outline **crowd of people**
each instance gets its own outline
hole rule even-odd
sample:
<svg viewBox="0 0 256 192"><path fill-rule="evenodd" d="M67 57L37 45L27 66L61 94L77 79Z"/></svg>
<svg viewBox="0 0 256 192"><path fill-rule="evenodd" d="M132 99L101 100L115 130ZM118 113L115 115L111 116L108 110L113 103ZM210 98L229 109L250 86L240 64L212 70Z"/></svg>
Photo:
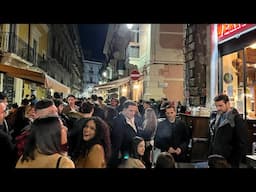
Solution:
<svg viewBox="0 0 256 192"><path fill-rule="evenodd" d="M72 93L66 98L62 98L58 93L54 94L53 98L37 100L34 95L29 99L27 95L22 101L20 107L16 104L8 105L6 94L0 92L0 149L2 153L0 165L4 168L141 168L145 169L154 168L175 168L178 162L189 162L188 155L188 149L191 133L188 126L178 118L178 113L184 113L185 108L180 102L176 103L168 101L165 97L158 105L154 100L135 102L124 97L112 98L105 104L102 97L92 94L90 98L77 99ZM217 167L221 162L225 162L224 167L238 167L245 154L247 138L243 122L236 110L230 107L228 97L224 95L220 95L215 98L217 111L211 114L209 128L210 132L209 167ZM156 158L154 152L156 148L160 151Z"/></svg>

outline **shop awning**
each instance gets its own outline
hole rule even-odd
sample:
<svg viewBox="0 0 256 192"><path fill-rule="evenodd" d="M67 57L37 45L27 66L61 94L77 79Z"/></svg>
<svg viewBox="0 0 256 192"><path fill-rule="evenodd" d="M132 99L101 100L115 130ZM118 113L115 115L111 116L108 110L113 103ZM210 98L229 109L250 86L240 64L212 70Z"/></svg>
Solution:
<svg viewBox="0 0 256 192"><path fill-rule="evenodd" d="M0 72L3 72L10 76L17 78L19 78L42 84L47 88L50 88L54 90L55 91L62 92L65 94L69 94L70 92L70 88L61 83L49 76L43 72L40 72L34 71L28 68L27 69L23 68L19 68L11 65L0 64Z"/></svg>
<svg viewBox="0 0 256 192"><path fill-rule="evenodd" d="M107 83L99 85L95 85L94 88L95 89L103 89L107 90L109 89L116 88L129 82L130 81L130 77L128 76L129 77L125 77L117 80L111 81Z"/></svg>
<svg viewBox="0 0 256 192"><path fill-rule="evenodd" d="M45 78L44 73L35 71L28 69L19 68L11 65L0 64L0 72L3 72L10 76L23 79L28 80L39 83L44 84L45 82Z"/></svg>
<svg viewBox="0 0 256 192"><path fill-rule="evenodd" d="M61 83L60 82L45 74L45 87L48 88L55 90L53 91L61 92L65 94L69 94L71 93L70 88Z"/></svg>

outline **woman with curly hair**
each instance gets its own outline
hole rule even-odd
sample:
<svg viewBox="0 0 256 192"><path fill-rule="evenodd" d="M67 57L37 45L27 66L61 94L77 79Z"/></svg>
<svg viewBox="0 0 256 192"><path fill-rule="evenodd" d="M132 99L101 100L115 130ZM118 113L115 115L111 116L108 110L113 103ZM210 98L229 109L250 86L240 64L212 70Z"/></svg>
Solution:
<svg viewBox="0 0 256 192"><path fill-rule="evenodd" d="M96 117L86 118L82 118L84 119L80 120L81 123L77 126L81 126L82 130L78 141L74 151L73 159L75 163L76 168L106 168L108 160L109 160L111 154L110 135L110 131L109 127L106 122L105 122L99 117L94 116Z"/></svg>

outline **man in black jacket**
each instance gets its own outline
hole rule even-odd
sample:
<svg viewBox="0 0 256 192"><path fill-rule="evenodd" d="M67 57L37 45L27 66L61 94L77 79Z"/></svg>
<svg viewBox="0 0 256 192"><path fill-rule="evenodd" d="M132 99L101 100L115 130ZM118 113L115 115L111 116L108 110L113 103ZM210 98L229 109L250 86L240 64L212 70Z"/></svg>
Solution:
<svg viewBox="0 0 256 192"><path fill-rule="evenodd" d="M176 119L176 111L175 106L168 105L165 109L165 111L166 119L162 121L158 124L156 133L154 141L154 146L158 148L163 152L165 151L171 153L174 158L176 162L185 162L186 160L187 151L190 137L189 133L189 129L185 124L183 121Z"/></svg>
<svg viewBox="0 0 256 192"><path fill-rule="evenodd" d="M238 168L241 161L245 156L248 142L247 134L247 130L245 124L243 120L236 109L230 106L230 104L228 96L224 94L220 94L214 98L215 103L217 111L212 111L210 118L210 126L209 124L210 131L209 142L210 140L209 157L213 155L219 155L226 159L227 163L231 165L232 168ZM214 167L214 164L209 164L210 167Z"/></svg>

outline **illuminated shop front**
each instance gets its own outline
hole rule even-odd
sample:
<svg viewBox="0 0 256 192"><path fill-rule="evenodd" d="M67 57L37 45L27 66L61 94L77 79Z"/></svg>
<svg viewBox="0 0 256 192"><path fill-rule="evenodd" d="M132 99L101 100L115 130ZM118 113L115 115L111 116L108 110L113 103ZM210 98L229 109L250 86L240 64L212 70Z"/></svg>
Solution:
<svg viewBox="0 0 256 192"><path fill-rule="evenodd" d="M256 24L218 24L214 26L217 27L218 51L218 80L218 92L222 92L227 94L231 101L231 105L238 109L239 113L242 114L245 119L256 119L256 102L255 104L256 96Z"/></svg>

